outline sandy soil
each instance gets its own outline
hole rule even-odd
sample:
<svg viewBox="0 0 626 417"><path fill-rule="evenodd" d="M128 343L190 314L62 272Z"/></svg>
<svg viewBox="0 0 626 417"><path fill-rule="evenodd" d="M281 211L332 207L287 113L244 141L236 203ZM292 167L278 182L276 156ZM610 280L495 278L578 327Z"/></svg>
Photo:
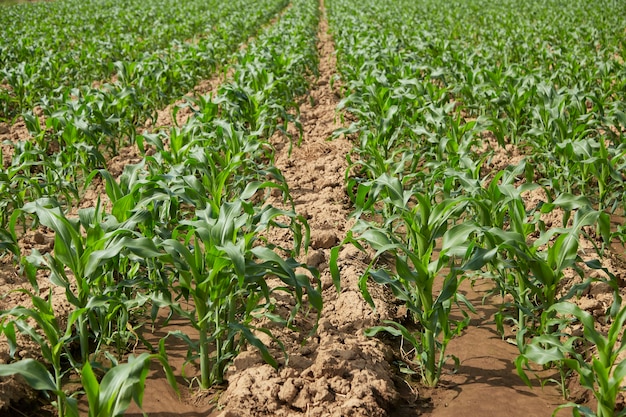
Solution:
<svg viewBox="0 0 626 417"><path fill-rule="evenodd" d="M353 147L349 137L330 138L341 125L335 109L340 99L338 86L331 87L331 78L336 76L335 55L326 20L322 18L319 30L320 76L313 84L310 95L302 100L300 119L304 130L303 142L290 153L286 139L278 135L271 139L276 149L276 164L287 180L298 211L308 219L312 234L311 247L302 261L319 269L323 291L324 307L317 332L306 339L299 333L282 329L272 329L288 350L289 360L276 370L264 363L254 349L241 352L227 372L228 385L200 393L181 376L178 380L182 396L178 399L156 363L147 382L143 411L152 416L220 417L251 416L422 416L443 417L464 415L487 416L549 416L557 405L563 402L556 387L548 385L542 389L537 378L533 390L525 386L515 371L513 362L518 353L517 347L505 341L497 334L493 317L499 299L484 299L490 284L480 280L471 288L467 280L461 289L477 309L470 327L449 345L448 352L460 359L460 368L453 372L451 365L444 373L440 389L426 389L400 376L395 366L394 342L388 338L367 338L362 331L384 319L395 319L399 307L383 289L372 286L371 291L377 308L374 312L361 297L357 282L369 261L368 256L350 246L340 252L341 291L337 292L331 280L328 264L330 249L341 241L351 226L350 205L343 187L347 155ZM15 378L0 378L0 416L50 416L40 397ZM0 309L28 302L22 294L8 292L27 283L6 256L0 263L0 292L7 295L1 300ZM25 252L33 248L43 252L51 250L53 237L46 229L27 233L20 243ZM180 376L185 362L186 346L170 339L168 353L175 372ZM166 326L143 332L146 338L155 342L172 330L182 330L194 336L182 321L173 320ZM118 176L125 164L134 162L140 157L136 150L129 149L110 161L109 168ZM0 126L1 137L12 140L28 137L22 125ZM493 166L511 163L511 148L494 152ZM600 303L588 308L601 310L607 289L591 289L587 297ZM172 123L169 110L164 110L154 127L165 127ZM21 357L36 357L36 348L24 341ZM213 89L222 78L204 82L197 91L204 93ZM81 206L87 206L98 197L101 188L92 190ZM306 330L310 328L313 318L302 316L299 325ZM617 261L610 267L624 277L624 264ZM143 413L133 404L126 415L138 417ZM0 361L10 360L5 346L0 348ZM278 233L268 237L276 242L290 237ZM185 375L193 375L197 370L186 364ZM188 114L179 111L180 124ZM42 275L42 286L52 286ZM275 357L282 357L281 351L275 350Z"/></svg>

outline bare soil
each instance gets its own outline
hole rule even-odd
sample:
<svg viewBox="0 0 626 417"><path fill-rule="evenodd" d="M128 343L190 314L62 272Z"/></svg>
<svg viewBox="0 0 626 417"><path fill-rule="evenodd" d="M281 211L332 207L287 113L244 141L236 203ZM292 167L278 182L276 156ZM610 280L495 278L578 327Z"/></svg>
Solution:
<svg viewBox="0 0 626 417"><path fill-rule="evenodd" d="M422 416L442 417L464 415L487 416L550 416L555 407L563 402L558 389L551 383L542 388L538 379L534 378L534 388L530 389L521 381L513 365L519 350L496 332L494 317L499 300L486 296L491 283L479 279L472 287L467 280L460 289L477 309L468 330L449 344L448 353L457 357L461 363L457 370L449 363L438 389L427 389L401 375L394 363L398 359L397 342L388 338L367 338L362 331L384 319L395 319L399 313L393 298L379 286L370 288L377 310L371 310L360 294L357 281L369 262L367 255L348 245L340 253L341 290L337 292L331 280L328 264L330 249L341 241L351 226L350 207L343 184L347 165L346 156L352 148L350 137L333 137L333 132L341 126L336 107L340 99L338 84L330 82L337 75L334 48L324 15L319 28L320 77L314 81L309 96L302 100L300 118L304 132L301 146L290 149L287 138L277 135L270 140L276 149L276 164L286 178L298 211L308 219L312 235L311 246L302 261L319 269L323 292L324 306L317 331L310 338L286 329L274 328L273 332L285 345L290 358L277 369L265 364L254 349L241 352L227 372L227 385L205 392L198 391L193 381L182 377L197 375L197 369L185 362L187 346L170 337L167 348L182 394L179 399L167 382L160 367L155 363L146 385L143 409L132 405L126 416L141 417L143 412L151 416L219 417L276 416ZM0 378L0 416L52 416L39 395L31 390L18 378ZM8 256L0 261L0 309L29 302L21 293L10 292L29 283L16 271ZM20 243L25 253L34 247L43 253L52 249L53 235L45 229L27 233ZM193 331L181 321L174 319L166 326L143 330L143 337L156 342L170 331L181 330L193 337ZM125 164L135 162L140 155L130 148L108 164L113 173L119 176ZM19 124L0 127L0 135L12 141L29 138L25 128ZM588 298L597 301L597 310L604 306L607 289L591 289ZM511 149L504 149L492 158L494 165L512 162ZM24 340L20 357L37 357L37 349ZM155 128L171 125L170 110L160 113ZM91 190L81 206L93 205L102 188ZM315 316L301 316L299 326L310 331ZM218 79L205 82L198 90L205 93L215 88ZM0 361L10 360L6 346L0 346ZM615 262L614 271L624 277L624 263ZM290 238L278 233L269 237L273 242ZM43 275L40 285L45 288L53 287ZM623 246L614 248L623 257ZM281 359L282 353L276 348L275 356ZM270 204L281 205L280 201L268 200ZM538 373L543 377L554 376L549 373ZM182 112L180 122L189 114ZM58 310L66 308L60 301Z"/></svg>

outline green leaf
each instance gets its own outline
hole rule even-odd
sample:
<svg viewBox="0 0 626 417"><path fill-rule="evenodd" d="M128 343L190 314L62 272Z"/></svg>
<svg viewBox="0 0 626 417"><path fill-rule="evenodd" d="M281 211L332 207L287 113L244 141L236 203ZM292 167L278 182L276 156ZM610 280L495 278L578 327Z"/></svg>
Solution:
<svg viewBox="0 0 626 417"><path fill-rule="evenodd" d="M381 251L385 251L395 247L394 241L393 243L387 234L379 230L375 229L368 229L359 236L359 239L365 240L374 250Z"/></svg>
<svg viewBox="0 0 626 417"><path fill-rule="evenodd" d="M165 372L167 381L174 390L178 397L180 398L180 392L177 381L172 368L169 362L165 346L165 342L166 338L165 337L159 340L159 351L158 358Z"/></svg>
<svg viewBox="0 0 626 417"><path fill-rule="evenodd" d="M602 350L606 343L606 339L595 329L595 321L592 315L587 312L580 309L579 307L572 303L564 302L557 303L550 307L549 311L554 310L563 315L571 315L578 319L583 325L583 331L586 338L597 346Z"/></svg>
<svg viewBox="0 0 626 417"><path fill-rule="evenodd" d="M433 304L433 309L449 300L449 299L454 298L457 292L458 284L458 280L456 274L452 271L445 279L443 287L436 300L434 306Z"/></svg>
<svg viewBox="0 0 626 417"><path fill-rule="evenodd" d="M244 277L246 272L245 259L244 255L241 247L231 242L226 242L226 244L222 246L218 246L218 249L223 250L231 261L236 273L240 277Z"/></svg>
<svg viewBox="0 0 626 417"><path fill-rule="evenodd" d="M357 213L361 213L363 211L367 210L374 204L376 199L372 197L368 202L367 198L372 188L373 187L369 184L362 183L358 185L355 201L355 206L357 210Z"/></svg>
<svg viewBox="0 0 626 417"><path fill-rule="evenodd" d="M407 328L400 324L396 322L389 320L382 321L387 325L385 326L374 326L365 330L364 333L365 335L370 337L374 336L380 332L384 331L392 335L397 337L401 336L405 339L414 347L419 351L421 350L421 345L419 341Z"/></svg>
<svg viewBox="0 0 626 417"><path fill-rule="evenodd" d="M9 354L11 358L13 358L18 347L15 329L15 325L14 321L9 321L4 325L0 326L0 334L4 335L7 339L7 343L9 346Z"/></svg>
<svg viewBox="0 0 626 417"><path fill-rule="evenodd" d="M95 411L100 409L99 399L100 393L100 386L91 366L89 362L86 362L83 366L81 374L81 381L86 394L87 395L90 413L89 414L90 416L95 415Z"/></svg>
<svg viewBox="0 0 626 417"><path fill-rule="evenodd" d="M520 355L516 358L515 363L516 369L518 374L524 383L530 388L532 388L532 384L524 368L528 366L528 361L525 357L524 355Z"/></svg>
<svg viewBox="0 0 626 417"><path fill-rule="evenodd" d="M241 333L248 342L259 350L265 362L275 368L278 368L278 363L274 357L272 356L267 347L262 341L251 332L249 328L238 323L228 323L229 327Z"/></svg>
<svg viewBox="0 0 626 417"><path fill-rule="evenodd" d="M527 345L523 355L530 360L540 365L544 365L553 362L557 362L561 360L565 357L561 349L557 346L552 346L548 348L540 347L537 342Z"/></svg>
<svg viewBox="0 0 626 417"><path fill-rule="evenodd" d="M462 265L462 270L467 271L474 271L479 270L487 264L491 262L495 259L498 252L498 246L491 249L486 249L479 247L475 247L472 254L467 262Z"/></svg>
<svg viewBox="0 0 626 417"><path fill-rule="evenodd" d="M102 379L101 384L99 402L102 406L106 406L110 413L110 415L115 417L122 416L130 404L132 398L140 399L143 393L143 383L149 369L150 361L150 355L146 352L137 357L130 355L128 359L128 363L121 364L114 367L109 370Z"/></svg>
<svg viewBox="0 0 626 417"><path fill-rule="evenodd" d="M132 253L137 256L144 259L155 258L161 257L162 253L157 247L152 239L145 237L132 238L126 237L122 239L122 244Z"/></svg>
<svg viewBox="0 0 626 417"><path fill-rule="evenodd" d="M44 390L56 392L56 385L53 377L43 364L33 359L22 359L21 361L8 364L0 364L0 376L9 376L17 374L21 375L31 387L37 390Z"/></svg>
<svg viewBox="0 0 626 417"><path fill-rule="evenodd" d="M616 365L611 375L610 381L610 385L619 387L622 383L626 377L626 360L623 360Z"/></svg>
<svg viewBox="0 0 626 417"><path fill-rule="evenodd" d="M551 203L544 203L541 207L541 212L546 213L551 212L555 207L559 207L567 211L570 211L584 207L591 207L589 200L585 197L581 196L577 196L567 193L562 193Z"/></svg>
<svg viewBox="0 0 626 417"><path fill-rule="evenodd" d="M578 249L579 241L578 234L574 231L562 234L556 240L552 246L548 248L548 262L553 271L560 272L564 269L573 265L578 257Z"/></svg>
<svg viewBox="0 0 626 417"><path fill-rule="evenodd" d="M467 249L470 242L468 240L470 236L480 230L478 226L472 222L465 222L448 229L443 236L442 252L444 252L450 256L454 256L465 257Z"/></svg>
<svg viewBox="0 0 626 417"><path fill-rule="evenodd" d="M120 223L127 220L129 216L128 215L136 206L137 203L134 194L129 194L119 198L113 202L113 205L111 213Z"/></svg>
<svg viewBox="0 0 626 417"><path fill-rule="evenodd" d="M390 202L399 208L403 209L406 207L410 194L405 195L404 190L401 182L397 178L385 173L376 179L375 183L382 186L386 189L390 199Z"/></svg>
<svg viewBox="0 0 626 417"><path fill-rule="evenodd" d="M396 262L395 262L397 274L405 280L412 282L420 282L416 272L411 269L408 264L406 260L399 256L395 257ZM423 273L424 269L421 264L417 264L422 266L421 270Z"/></svg>
<svg viewBox="0 0 626 417"><path fill-rule="evenodd" d="M391 277L386 270L382 269L378 270L372 270L365 274L364 274L362 279L364 288L367 289L366 285L368 274L377 283L383 285L388 285L396 298L408 302L412 302L411 291L411 286L406 286L396 277ZM364 297L372 307L374 307L374 303L369 294L369 292L364 293L361 287L361 291Z"/></svg>
<svg viewBox="0 0 626 417"><path fill-rule="evenodd" d="M16 256L20 257L20 249L13 235L4 229L0 228L0 255L3 251L7 250L11 252Z"/></svg>
<svg viewBox="0 0 626 417"><path fill-rule="evenodd" d="M246 187L239 197L243 200L247 200L253 197L255 193L261 189L268 188L272 188L281 189L282 187L275 182L269 181L264 182L254 181L249 183L248 183Z"/></svg>

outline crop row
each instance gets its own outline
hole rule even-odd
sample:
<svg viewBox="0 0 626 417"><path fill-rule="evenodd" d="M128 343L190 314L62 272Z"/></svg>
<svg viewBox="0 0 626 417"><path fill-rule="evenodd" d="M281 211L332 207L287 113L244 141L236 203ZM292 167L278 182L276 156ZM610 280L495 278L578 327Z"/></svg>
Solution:
<svg viewBox="0 0 626 417"><path fill-rule="evenodd" d="M340 133L356 133L345 183L357 221L344 242L375 253L359 284L364 298L373 304L368 287L373 282L387 286L407 306L407 320L385 322L365 333L387 332L414 346L413 356L404 356L403 372L416 374L425 385L437 385L447 360L446 345L469 325L470 304L458 290L461 281L479 276L492 280L495 294L508 294L513 301L501 306L496 318L501 331L506 322L514 326L520 355L515 365L525 381L528 361L555 366L564 378L573 371L598 398L597 416L613 415L626 366L619 358L626 345L620 333L626 318L619 280L605 264L611 242L624 238L622 229L611 229L608 212L624 212L624 66L619 13L606 16L581 0L564 10L559 1L527 2L523 17L514 1L495 4L480 0L459 0L442 9L436 1L327 0L345 97L340 106L358 118ZM146 134L137 128L161 106L189 90L197 78L212 73L237 45L287 3L269 0L251 7L219 5L221 30L205 34L196 42L181 42L176 28L170 34L179 41L153 53L140 35L131 36L141 57L121 60L101 73L116 80L92 89L93 74L76 75L80 88L65 88L62 75L50 73L41 79L57 86L40 95L20 94L31 90L4 86L5 118L22 110L33 140L15 144L12 160L0 175L0 251L11 253L32 287L23 290L33 305L0 312L0 328L15 355L22 333L40 344L42 361L27 359L0 366L0 375L21 374L34 388L53 393L60 415L76 415L76 397L65 390L64 379L80 377L92 415L119 415L133 398L139 402L150 359L160 360L170 380L175 378L167 362L166 338L177 337L189 345L189 359L200 363L199 387L221 382L227 365L245 344L254 345L269 364L278 365L260 334L274 338L268 322L294 327L296 314L321 311L322 303L317 271L295 260L308 245L308 224L294 209L286 182L273 163L274 152L267 139L292 124L297 127L298 97L305 94L317 70L316 37L319 15L317 0L296 0L279 19L232 59L233 75L214 95L187 99L193 115L184 125ZM598 330L591 315L571 303L598 280L613 290L614 298L606 313L607 333ZM153 347L138 335L143 325L154 324L162 312L187 319L199 336L172 332ZM104 146L113 153L124 140L138 145L144 158L115 179L105 168ZM95 181L102 178L110 204L80 210L77 217L68 214L81 186ZM18 244L24 230L44 226L54 232L54 247L51 253L23 253ZM41 293L37 276L43 272L64 292L70 317L58 317L52 307L53 293ZM521 149L526 155L503 169L492 165L501 149ZM287 228L293 243L279 248L265 237L269 228ZM82 33L95 25L88 12L76 17L70 9L66 15ZM280 291L293 298L295 307L284 317L274 302ZM153 353L122 359L134 342L143 343ZM331 253L330 268L337 286L341 285L337 247ZM269 194L282 195L286 210L263 204ZM64 68L71 46L59 46L58 68ZM584 340L570 332L574 321L583 327ZM527 194L540 191L542 202L529 204ZM43 109L43 121L27 110L37 105ZM588 343L595 348L585 355L574 347ZM128 42L123 26L109 32ZM581 414L593 415L585 406L568 404ZM465 318L456 321L450 313L459 307ZM38 37L22 33L22 47ZM607 1L604 6L619 10L623 5ZM51 49L44 41L34 55ZM581 249L585 240L593 243L585 254ZM147 42L167 39L167 33Z"/></svg>
<svg viewBox="0 0 626 417"><path fill-rule="evenodd" d="M626 343L618 336L626 319L619 279L605 265L611 241L624 240L623 229L611 229L608 212L624 213L625 180L621 173L626 166L623 42L619 17L606 15L603 10L624 7L608 1L602 6L581 1L562 7L560 1L525 2L523 14L518 2L456 1L443 8L434 1L396 1L382 5L372 1L328 0L330 26L334 35L345 96L340 106L358 117L343 133L357 133L346 178L357 221L344 242L373 252L372 263L361 279L361 293L370 302L368 281L388 286L407 307L407 321L388 322L367 331L370 336L382 331L401 337L415 348L413 356L405 358L404 372L415 372L426 385L437 385L446 360L446 345L469 325L469 312L474 309L457 289L461 281L480 275L493 281L495 294L509 295L513 302L502 305L495 319L502 332L504 323L513 324L520 355L516 364L526 382L525 365L530 361L556 366L564 377L573 372L579 375L582 385L593 391L598 401L597 415L611 416L626 373L626 362L617 360ZM605 313L611 331L603 335L594 325L593 317L570 302L599 280L613 289L614 300ZM598 355L586 356L572 349L576 343L593 343ZM503 169L491 164L502 151L510 160ZM575 321L584 327L584 339L571 335L571 326ZM466 313L463 320L452 320L451 313L457 306ZM591 415L592 411L578 404L568 404L579 413ZM531 203L528 194L542 195L540 203ZM523 153L515 163L510 153L516 149ZM330 266L337 281L340 272L336 263ZM583 240L594 243L583 253Z"/></svg>
<svg viewBox="0 0 626 417"><path fill-rule="evenodd" d="M320 313L322 304L316 270L296 272L299 268L309 269L294 259L309 243L308 223L291 208L279 209L263 203L270 191L282 196L288 208L291 197L280 171L273 166L273 150L267 139L277 130L297 122L296 96L307 90L310 77L317 73L316 31L319 18L318 3L312 0L296 0L280 19L234 57L232 80L221 85L214 95L189 99L194 115L182 126L137 136L137 144L145 155L140 163L127 166L118 180L104 169L95 169L86 177L88 186L97 177L104 179L110 210L98 201L96 207L78 210L78 217L72 217L53 193L10 210L10 221L2 233L1 249L13 252L14 260L28 278L32 288L22 290L32 301L32 307L16 307L1 313L1 329L15 355L22 333L33 339L41 347L40 360L26 359L0 366L0 375L21 374L34 388L51 393L60 416L77 416L76 394L66 391L64 380L79 377L89 402L89 415L121 415L132 399L140 402L150 360L160 360L173 386L177 386L167 360L166 339L175 337L189 344L189 361L199 362L200 374L194 378L202 389L222 381L226 367L246 343L258 348L266 362L277 367L277 361L258 335L265 334L275 339L269 328L261 326L264 320L295 328L293 320L300 310ZM154 347L138 335L143 327L155 323L161 310L168 317L184 317L199 336L172 331ZM54 232L54 247L51 253L22 253L18 243L23 229L44 226ZM54 295L39 292L38 271L46 271L52 284L63 289L70 309L69 318L58 317L52 307ZM279 248L264 237L271 228L289 229L294 244ZM293 298L293 309L283 316L275 307L276 293L284 293ZM151 352L121 362L132 343L144 343Z"/></svg>

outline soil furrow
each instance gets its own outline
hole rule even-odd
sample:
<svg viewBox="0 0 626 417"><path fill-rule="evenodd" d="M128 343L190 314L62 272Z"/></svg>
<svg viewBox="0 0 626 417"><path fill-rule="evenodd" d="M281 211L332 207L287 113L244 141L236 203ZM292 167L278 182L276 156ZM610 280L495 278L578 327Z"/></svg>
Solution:
<svg viewBox="0 0 626 417"><path fill-rule="evenodd" d="M278 329L273 332L285 345L289 354L289 364L276 370L262 362L254 350L245 351L236 358L228 376L228 387L219 400L224 408L220 416L257 416L261 415L288 416L346 416L351 415L384 416L396 397L387 347L379 340L365 338L362 329L390 316L379 292L374 292L382 306L374 313L359 294L357 282L368 261L358 251L347 248L340 255L342 287L339 295L333 285L328 268L329 249L343 239L351 224L347 221L349 210L343 185L346 168L346 155L353 146L347 138L328 139L339 126L336 113L339 96L331 87L331 78L336 74L336 64L333 44L329 34L326 18L322 15L319 31L320 76L313 84L309 98L300 108L300 118L304 132L301 146L293 148L291 155L287 145L281 146L277 137L274 142L277 149L276 164L286 178L298 212L306 216L310 225L312 238L306 262L320 270L323 290L324 305L317 333L312 338L302 341L298 335Z"/></svg>

